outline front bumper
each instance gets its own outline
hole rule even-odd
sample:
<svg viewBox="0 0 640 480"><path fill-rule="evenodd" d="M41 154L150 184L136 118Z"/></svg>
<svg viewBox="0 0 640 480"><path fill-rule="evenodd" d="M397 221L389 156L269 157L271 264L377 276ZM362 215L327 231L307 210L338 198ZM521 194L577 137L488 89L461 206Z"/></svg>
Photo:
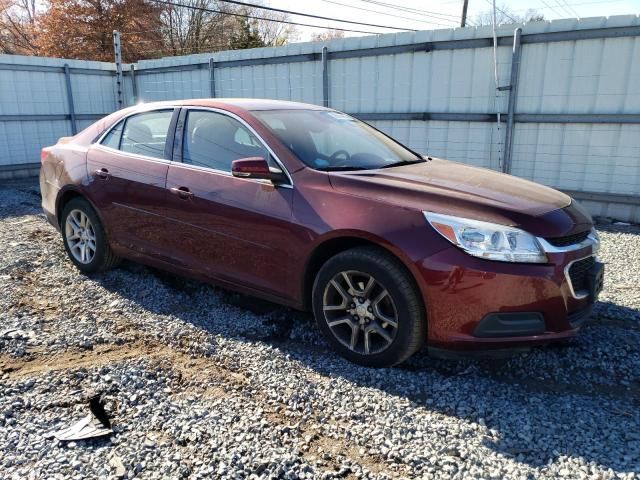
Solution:
<svg viewBox="0 0 640 480"><path fill-rule="evenodd" d="M590 295L574 291L566 266L593 256L598 245L586 244L577 248L547 252L550 262L546 264L518 264L490 261L472 257L453 246L417 263L421 278L420 284L425 300L428 322L428 345L434 351L467 351L520 349L565 339L574 336L591 311L591 306L597 296L597 288L601 288L602 274L596 279L601 284L593 286L594 294Z"/></svg>

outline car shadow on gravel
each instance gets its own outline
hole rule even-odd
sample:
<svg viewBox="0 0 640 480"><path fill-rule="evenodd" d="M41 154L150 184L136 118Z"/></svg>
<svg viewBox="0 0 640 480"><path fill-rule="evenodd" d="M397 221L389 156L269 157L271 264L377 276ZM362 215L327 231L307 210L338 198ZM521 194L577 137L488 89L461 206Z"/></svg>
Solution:
<svg viewBox="0 0 640 480"><path fill-rule="evenodd" d="M328 377L339 377L359 386L378 389L396 397L409 400L412 406L456 417L467 423L487 426L482 444L499 455L540 468L559 456L580 457L618 471L633 471L639 468L640 436L637 432L640 424L640 385L623 385L611 376L606 384L597 383L612 373L605 370L596 374L590 371L594 354L589 343L592 334L587 332L586 338L535 349L507 360L477 361L447 361L430 358L424 350L400 366L389 369L368 369L354 365L337 356L322 339L310 314L292 310L270 302L239 294L126 261L119 270L94 277L104 287L153 314L170 315L211 335L269 344L306 367ZM637 315L637 311L609 303L598 304L598 311ZM608 322L604 313L585 326L585 330L600 328L599 323ZM155 295L140 294L142 288L162 291ZM614 347L602 339L602 348ZM569 372L566 376L556 373L563 370Z"/></svg>

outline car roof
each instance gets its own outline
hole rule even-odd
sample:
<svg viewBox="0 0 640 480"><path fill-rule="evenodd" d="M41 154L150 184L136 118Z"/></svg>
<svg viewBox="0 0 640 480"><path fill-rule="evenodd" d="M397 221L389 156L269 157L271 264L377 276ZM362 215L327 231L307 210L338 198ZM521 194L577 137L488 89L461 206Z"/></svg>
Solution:
<svg viewBox="0 0 640 480"><path fill-rule="evenodd" d="M234 107L250 111L263 110L290 110L294 109L303 110L331 110L327 108L317 105L298 102L279 100L247 98L206 98L202 99L193 99L170 101L147 103L140 105L141 107L152 108L156 106L160 107L165 106L198 106L215 108Z"/></svg>

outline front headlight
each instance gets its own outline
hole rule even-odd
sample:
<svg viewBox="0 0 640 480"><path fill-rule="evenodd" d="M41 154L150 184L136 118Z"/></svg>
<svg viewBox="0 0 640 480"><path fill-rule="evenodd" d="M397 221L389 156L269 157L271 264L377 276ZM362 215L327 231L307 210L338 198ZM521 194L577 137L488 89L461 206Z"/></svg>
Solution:
<svg viewBox="0 0 640 480"><path fill-rule="evenodd" d="M436 231L452 243L471 255L490 260L510 262L547 263L547 258L540 244L534 236L522 230L512 227L453 216L423 212L427 220Z"/></svg>

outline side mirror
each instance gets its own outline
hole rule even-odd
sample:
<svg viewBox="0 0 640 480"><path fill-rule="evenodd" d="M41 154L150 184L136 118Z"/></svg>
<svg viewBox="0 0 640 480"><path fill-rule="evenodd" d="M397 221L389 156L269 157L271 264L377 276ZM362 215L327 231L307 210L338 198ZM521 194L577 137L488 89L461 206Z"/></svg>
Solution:
<svg viewBox="0 0 640 480"><path fill-rule="evenodd" d="M232 164L231 172L234 177L260 179L271 179L272 175L267 161L261 157L250 157L234 160Z"/></svg>

